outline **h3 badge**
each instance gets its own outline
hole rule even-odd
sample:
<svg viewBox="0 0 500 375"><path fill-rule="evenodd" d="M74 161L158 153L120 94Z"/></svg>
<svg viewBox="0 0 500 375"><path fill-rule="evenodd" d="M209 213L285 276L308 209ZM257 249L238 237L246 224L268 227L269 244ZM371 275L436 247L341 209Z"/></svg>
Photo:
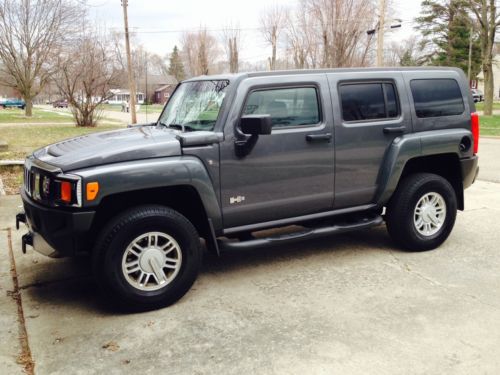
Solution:
<svg viewBox="0 0 500 375"><path fill-rule="evenodd" d="M245 202L245 196L239 196L235 197L230 197L230 204L235 204L239 203L238 204L243 202L244 200Z"/></svg>

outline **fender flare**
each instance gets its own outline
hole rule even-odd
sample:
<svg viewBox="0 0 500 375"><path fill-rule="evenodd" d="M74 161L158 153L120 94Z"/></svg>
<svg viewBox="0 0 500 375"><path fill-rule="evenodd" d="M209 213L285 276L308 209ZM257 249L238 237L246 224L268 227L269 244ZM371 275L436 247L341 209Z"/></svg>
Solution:
<svg viewBox="0 0 500 375"><path fill-rule="evenodd" d="M377 180L377 190L375 196L375 201L378 207L384 206L389 200L396 189L404 169L408 161L414 158L426 156L445 154L456 154L459 159L472 156L472 149L460 152L460 144L463 138L468 137L472 142L472 134L469 130L463 129L452 129L448 130L438 130L414 133L395 138L387 150Z"/></svg>
<svg viewBox="0 0 500 375"><path fill-rule="evenodd" d="M85 208L97 207L105 197L117 194L156 188L161 188L184 185L193 187L199 195L207 216L216 232L222 230L222 215L218 199L209 174L202 162L198 158L191 156L177 156L164 158L130 161L100 166L69 172L82 177L82 189L85 189L86 182L97 181L99 185L99 193L96 200L90 202L84 199L83 203Z"/></svg>

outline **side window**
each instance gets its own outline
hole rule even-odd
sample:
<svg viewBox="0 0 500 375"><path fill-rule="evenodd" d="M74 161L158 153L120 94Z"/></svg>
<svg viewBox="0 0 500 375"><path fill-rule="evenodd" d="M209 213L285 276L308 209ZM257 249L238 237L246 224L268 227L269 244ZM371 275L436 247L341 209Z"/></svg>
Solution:
<svg viewBox="0 0 500 375"><path fill-rule="evenodd" d="M272 120L273 128L307 125L314 125L320 122L320 115L317 92L316 88L310 87L302 87L298 88L290 88L255 91L250 94L246 102L243 113L246 115L251 114L269 114Z"/></svg>
<svg viewBox="0 0 500 375"><path fill-rule="evenodd" d="M399 107L395 88L392 83L355 83L351 84L342 84L339 89L342 105L343 121L350 121L378 120L397 117L399 114Z"/></svg>
<svg viewBox="0 0 500 375"><path fill-rule="evenodd" d="M412 80L410 84L417 117L421 118L445 116L456 115L461 115L465 109L460 89L456 80L452 79L421 79L417 80Z"/></svg>

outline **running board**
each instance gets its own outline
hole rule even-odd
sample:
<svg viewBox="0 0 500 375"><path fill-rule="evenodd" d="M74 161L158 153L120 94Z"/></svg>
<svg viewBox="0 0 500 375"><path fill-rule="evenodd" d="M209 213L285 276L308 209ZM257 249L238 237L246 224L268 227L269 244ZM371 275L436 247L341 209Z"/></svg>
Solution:
<svg viewBox="0 0 500 375"><path fill-rule="evenodd" d="M337 223L331 226L314 228L296 232L273 236L253 239L246 241L230 241L218 240L219 246L222 251L227 250L243 250L262 247L286 244L306 239L312 239L330 235L331 234L341 233L368 228L382 224L383 220L382 216L379 215L362 219L356 222L344 223Z"/></svg>

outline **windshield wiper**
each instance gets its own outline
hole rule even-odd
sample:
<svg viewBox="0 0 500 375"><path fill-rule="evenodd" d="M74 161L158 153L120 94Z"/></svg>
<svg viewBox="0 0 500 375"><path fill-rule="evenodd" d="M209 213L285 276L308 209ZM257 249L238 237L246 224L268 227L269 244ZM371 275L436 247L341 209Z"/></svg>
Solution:
<svg viewBox="0 0 500 375"><path fill-rule="evenodd" d="M198 129L196 129L188 125L176 124L172 123L170 124L166 124L162 122L160 122L160 125L170 128L176 129L180 130L184 132L189 131L194 131Z"/></svg>

